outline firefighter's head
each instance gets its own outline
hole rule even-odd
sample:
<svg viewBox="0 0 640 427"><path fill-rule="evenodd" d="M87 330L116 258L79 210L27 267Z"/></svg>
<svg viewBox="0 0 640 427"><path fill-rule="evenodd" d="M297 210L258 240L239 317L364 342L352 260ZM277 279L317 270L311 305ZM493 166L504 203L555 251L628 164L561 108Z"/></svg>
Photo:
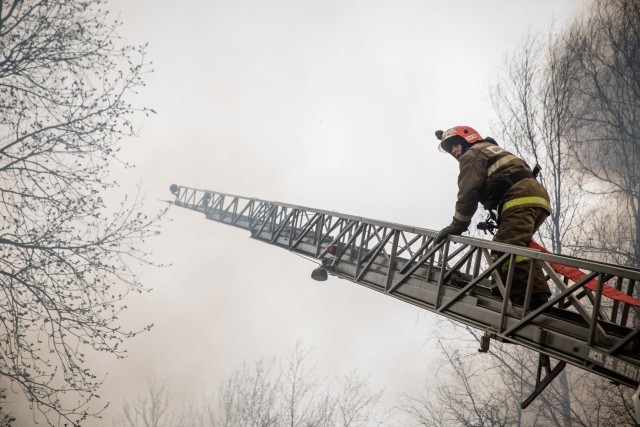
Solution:
<svg viewBox="0 0 640 427"><path fill-rule="evenodd" d="M446 152L458 159L470 148L473 143L483 140L479 133L469 126L456 126L444 132L440 130L436 132L436 137L441 141L439 145L440 151Z"/></svg>

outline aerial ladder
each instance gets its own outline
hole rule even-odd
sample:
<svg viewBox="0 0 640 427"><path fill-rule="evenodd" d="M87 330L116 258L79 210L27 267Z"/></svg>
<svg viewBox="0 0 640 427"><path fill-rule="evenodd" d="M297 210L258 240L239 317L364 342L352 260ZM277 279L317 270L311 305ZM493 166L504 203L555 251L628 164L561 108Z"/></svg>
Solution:
<svg viewBox="0 0 640 427"><path fill-rule="evenodd" d="M524 248L471 237L453 236L435 245L435 231L306 207L181 186L174 184L170 188L174 205L202 213L210 220L247 230L252 238L290 251L315 261L319 266L311 273L314 280L326 280L329 275L345 279L483 331L479 351L487 352L491 340L521 345L539 353L536 385L521 405L524 410L565 367L567 363L637 390L632 397L637 421L640 425L640 300L634 296L640 287L640 269L547 253L540 247ZM512 284L514 259L519 256L531 257L532 263L523 307L513 305L508 298ZM534 267L536 263L542 267L556 291L547 303L535 309L529 309ZM508 268L504 283L498 272L506 264ZM501 254L495 261L491 256L492 250Z"/></svg>

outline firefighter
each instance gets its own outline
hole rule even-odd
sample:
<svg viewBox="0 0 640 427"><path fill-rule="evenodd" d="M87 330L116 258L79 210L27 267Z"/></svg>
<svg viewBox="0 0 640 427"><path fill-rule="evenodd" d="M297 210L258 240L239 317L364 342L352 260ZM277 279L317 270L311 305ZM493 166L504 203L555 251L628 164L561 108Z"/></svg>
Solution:
<svg viewBox="0 0 640 427"><path fill-rule="evenodd" d="M498 210L498 228L493 241L525 247L550 213L550 199L546 190L536 179L531 169L526 162L498 146L492 138L483 139L478 132L468 126L456 126L444 132L437 130L436 135L440 140L439 149L452 155L459 162L458 195L452 222L437 234L435 244L440 243L449 235L459 235L467 230L480 202L488 210ZM513 304L523 305L531 261L529 257L517 256L515 260L513 281L510 298ZM547 302L551 293L541 267L536 264L530 307L536 308ZM499 271L504 284L509 266L508 260ZM495 260L499 257L499 253L491 253Z"/></svg>

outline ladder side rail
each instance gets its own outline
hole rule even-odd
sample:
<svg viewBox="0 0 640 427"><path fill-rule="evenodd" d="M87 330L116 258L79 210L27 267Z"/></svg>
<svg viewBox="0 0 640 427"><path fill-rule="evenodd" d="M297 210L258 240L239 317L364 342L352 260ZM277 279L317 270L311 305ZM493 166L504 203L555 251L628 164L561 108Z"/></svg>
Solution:
<svg viewBox="0 0 640 427"><path fill-rule="evenodd" d="M313 213L317 213L341 218L358 222L365 222L376 226L389 227L413 233L435 237L436 232L432 230L427 229L371 219L353 215L340 213L323 209L311 208L293 204L271 201L255 198L250 198L231 194L179 186L179 194L176 197L176 204L185 207L194 209L202 199L205 193L209 193L213 195L224 196L230 198L236 198L239 200L252 200L256 202L290 208ZM194 200L190 203L185 200ZM199 200L194 199L200 195Z"/></svg>
<svg viewBox="0 0 640 427"><path fill-rule="evenodd" d="M563 262L567 264L572 264L576 267L588 268L592 269L595 267L594 262L572 258L566 258L551 254L543 254L537 251L532 251L528 249L520 249L525 251L526 255L532 258L546 259L551 262ZM178 197L178 199L184 200L184 199L193 201L192 204L207 198L207 195L213 195L213 198L217 198L221 204L227 194L223 193L218 193L202 190L194 190L193 195L189 196L185 190L182 198ZM613 269L612 273L615 274L621 271L631 271L631 270L617 266L613 266L609 264L599 264L600 268L599 271L610 271ZM350 218L355 218L355 221L362 221L362 218L348 215L339 215L339 218L343 220ZM367 220L366 222L370 224L385 224L389 228L392 224L390 223L383 223L379 221L371 221ZM266 202L262 201L262 206L268 211L267 207L269 203L273 209L274 205L275 202ZM416 235L420 234L423 235L422 230L414 227L403 227L405 230L410 229L414 231L420 231ZM282 204L278 204L276 205L283 208L292 207L298 205ZM473 245L483 246L483 242L473 238L474 242ZM451 240L459 239L463 241L468 238L456 236ZM229 204L232 206L238 205L236 199ZM196 192L202 192L202 197L197 197ZM248 201L251 200L256 201L261 199L251 199L243 198ZM312 210L312 214L314 212L322 212L322 210ZM517 250L520 248L515 248L516 255L520 255ZM266 225L262 222L262 229ZM495 246L496 242L489 242ZM232 197L240 198L240 196L234 196Z"/></svg>
<svg viewBox="0 0 640 427"><path fill-rule="evenodd" d="M264 229L269 224L272 228L275 224L276 210L278 208L287 210L289 206L294 206L296 205L282 204L274 204L274 202L261 202L262 208L264 209L258 209L258 212L265 212L265 217L255 221L256 224L260 223L261 227L258 231L258 233ZM222 193L205 192L201 198L194 195L190 197L186 200L199 201L211 199L216 199L216 202L212 203L212 206L223 206L224 200L226 195ZM593 263L585 262L573 258L569 259L576 264L583 267L593 267ZM548 254L540 254L536 251L531 251L541 257L555 256ZM234 199L229 205L234 207L237 206L237 200ZM345 216L339 216L343 221L349 217L354 218L359 218L361 217ZM619 270L619 267L605 265L605 269L613 268ZM223 223L225 215L220 214L220 219ZM266 220L267 216L272 220L268 223ZM527 254L534 259L537 256L529 254ZM555 262L558 262L558 259L551 259ZM379 224L379 221L373 221L374 223ZM522 249L529 252L529 249ZM259 199L250 199L254 201ZM386 223L388 228L389 224L390 223ZM210 197L213 193L214 197ZM355 224L351 221L351 225ZM460 237L460 239L466 239L461 237Z"/></svg>

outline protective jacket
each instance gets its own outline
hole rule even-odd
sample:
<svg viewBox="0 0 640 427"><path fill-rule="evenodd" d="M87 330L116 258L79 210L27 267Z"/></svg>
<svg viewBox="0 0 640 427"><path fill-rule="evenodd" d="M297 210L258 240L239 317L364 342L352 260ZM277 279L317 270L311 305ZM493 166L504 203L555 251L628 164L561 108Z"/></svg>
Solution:
<svg viewBox="0 0 640 427"><path fill-rule="evenodd" d="M458 179L458 193L453 223L467 229L479 203L483 204L486 208L497 209L499 214L515 207L540 207L550 213L550 199L546 190L534 177L530 167L521 159L491 142L487 141L474 143L459 159L460 172Z"/></svg>

